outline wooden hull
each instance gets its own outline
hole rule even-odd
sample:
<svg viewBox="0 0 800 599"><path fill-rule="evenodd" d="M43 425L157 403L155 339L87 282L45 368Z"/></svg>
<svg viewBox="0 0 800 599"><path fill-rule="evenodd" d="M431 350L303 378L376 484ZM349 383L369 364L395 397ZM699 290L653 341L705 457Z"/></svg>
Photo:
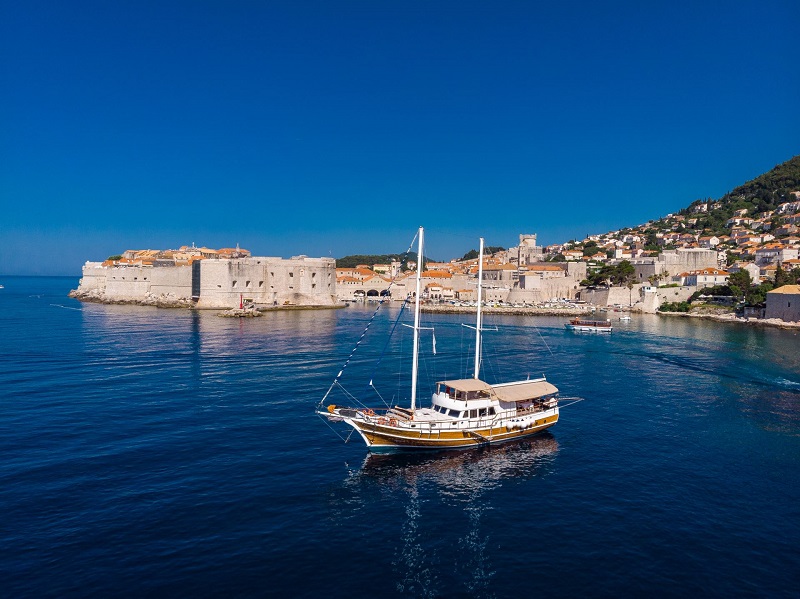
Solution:
<svg viewBox="0 0 800 599"><path fill-rule="evenodd" d="M558 412L538 419L526 428L508 428L504 426L478 429L442 429L429 427L416 429L403 426L392 426L354 420L345 420L358 431L371 451L382 451L398 449L461 449L504 442L531 436L539 433L554 425L558 420Z"/></svg>

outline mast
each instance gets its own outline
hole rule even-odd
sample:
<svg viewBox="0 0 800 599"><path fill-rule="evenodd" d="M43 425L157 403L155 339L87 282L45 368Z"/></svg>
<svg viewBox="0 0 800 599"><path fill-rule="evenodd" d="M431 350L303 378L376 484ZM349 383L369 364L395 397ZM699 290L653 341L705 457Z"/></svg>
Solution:
<svg viewBox="0 0 800 599"><path fill-rule="evenodd" d="M419 331L420 319L421 285L421 273L423 265L423 244L424 228L420 227L418 233L419 237L418 244L418 254L416 274L416 294L414 324L413 341L413 350L411 400L410 410L415 411L415 406L417 389L418 367Z"/></svg>
<svg viewBox="0 0 800 599"><path fill-rule="evenodd" d="M474 371L474 379L478 379L479 375L481 355L481 329L482 325L481 318L482 290L482 272L484 243L484 239L481 236L479 246L479 263L477 289L477 311L476 334L476 345Z"/></svg>

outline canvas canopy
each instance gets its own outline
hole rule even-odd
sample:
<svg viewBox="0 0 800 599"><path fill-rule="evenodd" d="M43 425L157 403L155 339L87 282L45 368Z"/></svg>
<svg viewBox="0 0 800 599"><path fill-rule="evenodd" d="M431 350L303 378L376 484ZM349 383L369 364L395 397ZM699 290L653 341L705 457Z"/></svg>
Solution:
<svg viewBox="0 0 800 599"><path fill-rule="evenodd" d="M523 381L492 386L485 382L478 379L462 379L460 380L443 381L438 384L447 386L455 390L464 392L485 391L494 396L501 401L508 402L518 402L558 393L558 388L544 380L528 381Z"/></svg>

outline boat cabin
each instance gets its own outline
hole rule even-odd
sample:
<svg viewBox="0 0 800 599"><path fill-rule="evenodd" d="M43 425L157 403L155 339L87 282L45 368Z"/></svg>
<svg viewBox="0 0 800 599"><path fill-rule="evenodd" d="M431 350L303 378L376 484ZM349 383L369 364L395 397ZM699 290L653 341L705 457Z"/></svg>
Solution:
<svg viewBox="0 0 800 599"><path fill-rule="evenodd" d="M543 410L553 406L559 390L543 378L538 379L491 385L478 379L468 379L444 381L438 382L436 392L432 398L432 409L441 414L453 417L474 417L473 413L479 417L503 413L519 413Z"/></svg>

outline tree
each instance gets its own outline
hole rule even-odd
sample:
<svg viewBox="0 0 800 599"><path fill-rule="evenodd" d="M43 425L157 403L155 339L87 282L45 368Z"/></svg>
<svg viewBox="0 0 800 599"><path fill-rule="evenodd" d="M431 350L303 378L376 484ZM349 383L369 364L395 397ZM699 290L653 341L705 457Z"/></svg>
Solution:
<svg viewBox="0 0 800 599"><path fill-rule="evenodd" d="M776 269L774 280L775 288L780 287L792 283L790 274L783 270L782 265L778 262Z"/></svg>
<svg viewBox="0 0 800 599"><path fill-rule="evenodd" d="M623 260L613 269L615 269L612 275L612 283L620 285L624 285L631 281L635 280L635 268L631 262L627 260Z"/></svg>
<svg viewBox="0 0 800 599"><path fill-rule="evenodd" d="M749 289L752 283L751 277L748 271L742 269L735 273L731 274L728 281L728 285L733 295L737 297L743 297Z"/></svg>
<svg viewBox="0 0 800 599"><path fill-rule="evenodd" d="M749 288L752 283L751 276L747 270L742 269L732 274L731 274L728 281L729 285L735 285L741 289L745 289Z"/></svg>

